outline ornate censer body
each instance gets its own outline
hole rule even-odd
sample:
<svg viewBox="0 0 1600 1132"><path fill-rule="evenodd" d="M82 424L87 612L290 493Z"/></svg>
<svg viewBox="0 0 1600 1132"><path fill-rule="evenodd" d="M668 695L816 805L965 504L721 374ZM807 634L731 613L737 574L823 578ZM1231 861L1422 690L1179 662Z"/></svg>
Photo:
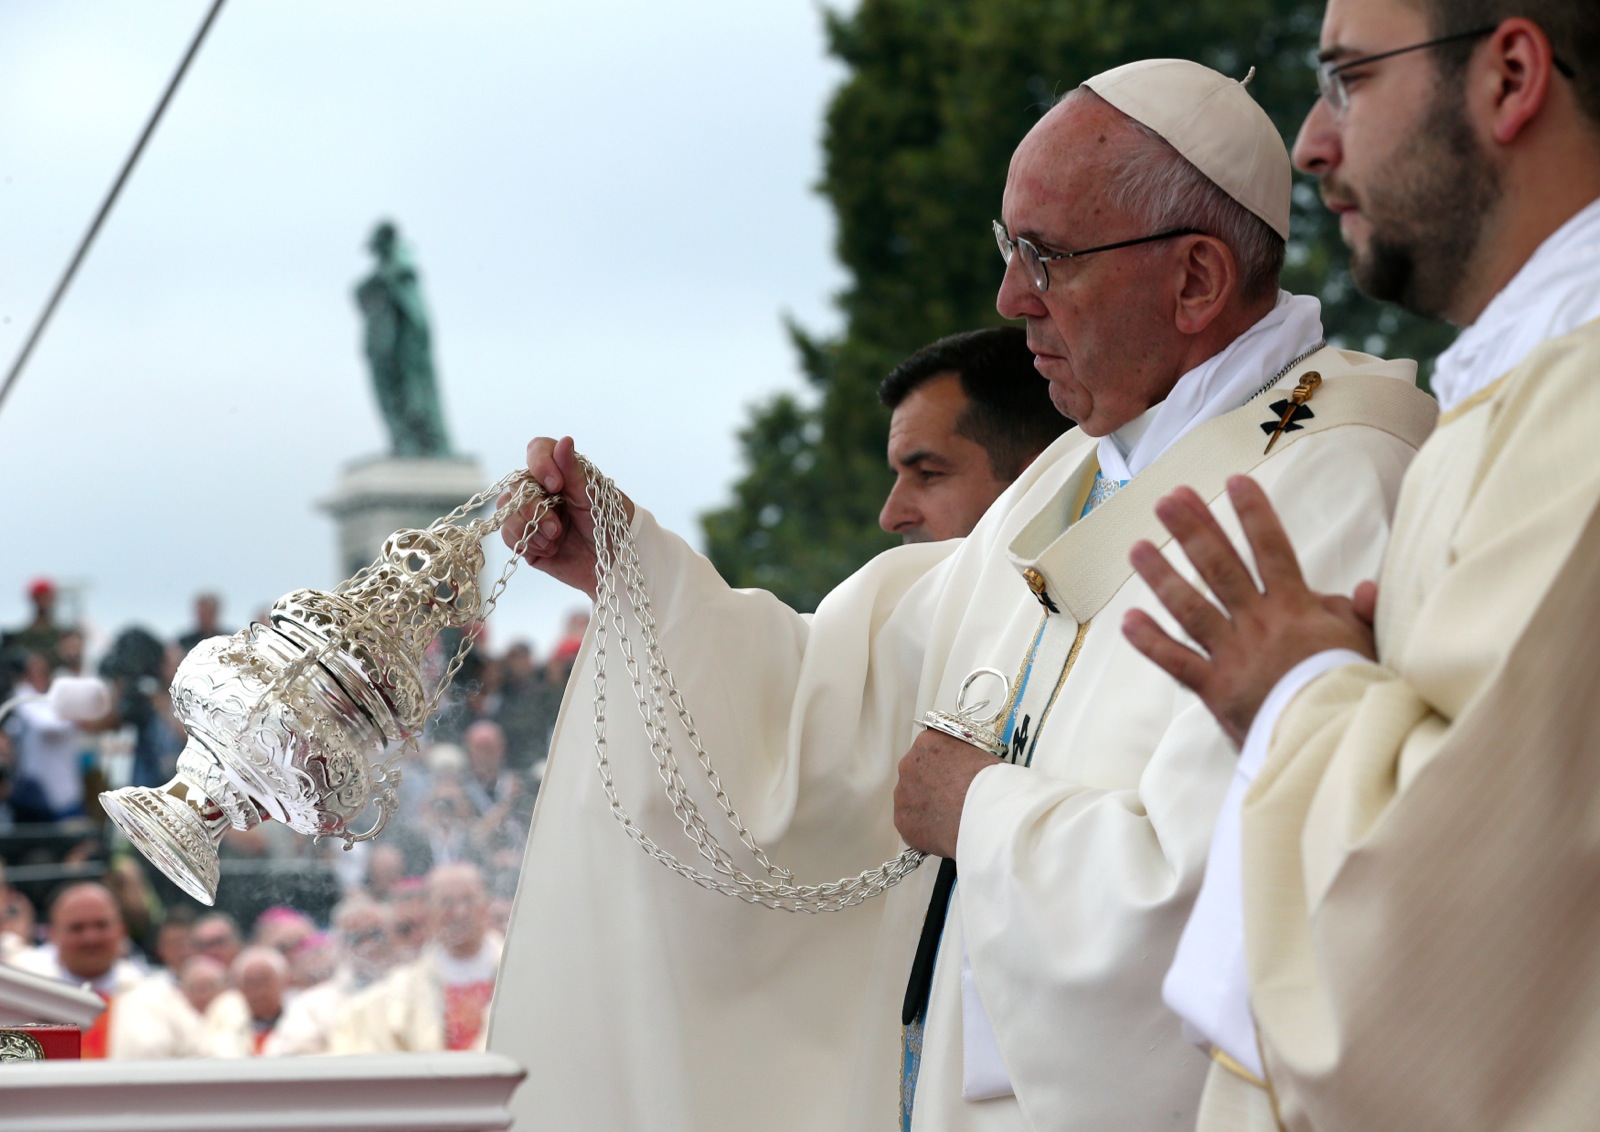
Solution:
<svg viewBox="0 0 1600 1132"><path fill-rule="evenodd" d="M376 836L396 809L399 770L393 764L402 744L415 742L465 653L465 644L431 694L422 674L423 655L442 629L470 627L494 602L511 566L486 602L478 580L485 561L480 543L514 510L547 497L523 475L512 475L426 530L401 530L386 540L378 560L333 591L295 590L273 604L269 622L202 642L181 662L171 688L173 711L189 736L172 779L160 789L132 787L101 794L103 809L141 851L189 895L212 905L219 878L217 846L228 827L247 831L269 817L311 837L335 836L350 844ZM459 521L503 490L510 495L489 519ZM379 809L373 826L358 833L351 826L370 803Z"/></svg>

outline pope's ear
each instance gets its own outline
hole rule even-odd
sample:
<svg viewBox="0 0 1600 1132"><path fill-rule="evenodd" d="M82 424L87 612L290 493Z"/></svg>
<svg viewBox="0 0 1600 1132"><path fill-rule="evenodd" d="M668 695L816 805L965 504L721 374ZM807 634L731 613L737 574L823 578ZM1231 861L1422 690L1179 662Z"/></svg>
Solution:
<svg viewBox="0 0 1600 1132"><path fill-rule="evenodd" d="M1221 240L1213 236L1198 234L1178 238L1181 254L1175 299L1175 325L1180 332L1193 335L1203 332L1222 314L1239 289L1241 280L1237 264L1231 249Z"/></svg>

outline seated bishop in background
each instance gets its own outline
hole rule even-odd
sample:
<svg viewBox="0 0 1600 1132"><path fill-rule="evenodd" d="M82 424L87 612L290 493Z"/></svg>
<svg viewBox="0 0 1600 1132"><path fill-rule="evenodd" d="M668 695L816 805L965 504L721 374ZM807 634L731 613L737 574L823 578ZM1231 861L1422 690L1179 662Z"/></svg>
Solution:
<svg viewBox="0 0 1600 1132"><path fill-rule="evenodd" d="M489 902L480 870L470 862L436 866L426 878L432 940L417 957L347 999L328 1035L328 1053L362 1053L483 1049L486 1023L503 941L489 926Z"/></svg>
<svg viewBox="0 0 1600 1132"><path fill-rule="evenodd" d="M18 954L10 962L16 967L94 991L108 1004L106 1010L82 1035L82 1057L101 1058L115 1055L109 1044L120 997L132 990L147 974L124 956L127 940L123 919L115 899L108 889L95 881L70 884L55 895L48 910L49 938L45 944Z"/></svg>
<svg viewBox="0 0 1600 1132"><path fill-rule="evenodd" d="M1140 658L1119 631L1122 610L1154 601L1127 562L1131 545L1161 533L1151 505L1177 483L1197 484L1227 530L1238 530L1221 493L1228 475L1252 471L1285 517L1318 586L1349 589L1378 566L1400 477L1435 419L1433 402L1413 387L1414 367L1325 347L1318 302L1277 289L1289 219L1290 167L1281 138L1240 83L1190 62L1150 60L1103 73L1068 95L1025 137L1012 160L996 236L1006 261L997 308L1021 320L1055 406L1079 424L1025 470L963 540L905 546L881 554L803 617L760 591L733 591L684 543L626 502L663 653L734 804L757 840L802 881L827 881L885 861L906 841L953 863L921 870L881 899L825 916L786 916L695 888L646 857L615 824L594 771L594 636L579 658L538 802L489 1044L530 1069L514 1103L523 1127L717 1129L1153 1129L1192 1125L1208 1063L1161 1003L1160 982L1201 877L1215 815L1234 771L1234 747L1202 704ZM593 593L593 520L571 441L531 443L530 470L565 501L527 552L535 566ZM649 837L680 847L679 821L665 801L612 644L607 743L622 802ZM930 708L951 709L969 673L998 668L1010 690L974 688L1000 711L1002 758L912 722ZM676 717L667 731L686 766L695 763ZM717 803L695 782L700 808L718 823ZM515 545L527 523L514 517L503 533Z"/></svg>

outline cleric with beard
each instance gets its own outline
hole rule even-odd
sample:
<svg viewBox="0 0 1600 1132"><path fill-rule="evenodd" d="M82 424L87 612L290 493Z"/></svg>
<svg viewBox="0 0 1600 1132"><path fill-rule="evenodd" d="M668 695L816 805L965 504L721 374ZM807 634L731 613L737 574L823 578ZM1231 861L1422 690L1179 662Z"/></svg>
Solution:
<svg viewBox="0 0 1600 1132"><path fill-rule="evenodd" d="M1367 293L1464 328L1434 373L1441 421L1406 475L1382 572L1347 598L1308 590L1271 505L1248 479L1229 484L1255 557L1255 578L1190 492L1173 492L1157 508L1221 608L1206 600L1146 544L1134 548L1135 565L1198 651L1135 611L1124 622L1133 644L1201 698L1242 748L1238 775L1214 837L1205 882L1164 987L1165 998L1236 1071L1213 1070L1201 1116L1202 1129L1558 1129L1594 1127L1600 1099L1600 918L1594 913L1600 864L1600 646L1591 621L1600 593L1600 221L1600 5L1591 0L1330 0L1323 27L1318 99L1294 148L1297 165L1318 177L1352 253L1352 275Z"/></svg>

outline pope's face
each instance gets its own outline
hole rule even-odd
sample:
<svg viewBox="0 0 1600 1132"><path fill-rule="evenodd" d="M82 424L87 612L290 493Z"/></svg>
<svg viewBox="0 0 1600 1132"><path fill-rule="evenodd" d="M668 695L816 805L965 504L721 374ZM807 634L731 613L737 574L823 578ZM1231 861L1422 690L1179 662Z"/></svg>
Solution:
<svg viewBox="0 0 1600 1132"><path fill-rule="evenodd" d="M1351 250L1351 273L1363 292L1429 317L1449 317L1499 192L1497 172L1465 115L1459 80L1442 78L1433 52L1424 48L1341 71L1350 96L1342 115L1319 98L1302 126L1293 154L1297 167L1321 179L1323 200L1339 219L1341 235ZM1436 36L1420 10L1392 0L1329 0L1321 37L1321 57L1337 64L1424 42Z"/></svg>
<svg viewBox="0 0 1600 1132"><path fill-rule="evenodd" d="M1172 282L1181 277L1179 241L1160 242L1050 262L1048 291L1038 292L1017 254L1007 266L996 304L1002 316L1026 320L1028 345L1035 355L1035 367L1049 381L1052 403L1090 436L1103 436L1121 427L1167 396L1180 373L1174 369ZM1082 249L1154 234L1143 220L1113 206L1104 195L1107 169L1114 160L1127 123L1117 111L1099 100L1080 98L1058 104L1027 136L1011 159L1000 218L1011 238L1026 238L1046 254Z"/></svg>

